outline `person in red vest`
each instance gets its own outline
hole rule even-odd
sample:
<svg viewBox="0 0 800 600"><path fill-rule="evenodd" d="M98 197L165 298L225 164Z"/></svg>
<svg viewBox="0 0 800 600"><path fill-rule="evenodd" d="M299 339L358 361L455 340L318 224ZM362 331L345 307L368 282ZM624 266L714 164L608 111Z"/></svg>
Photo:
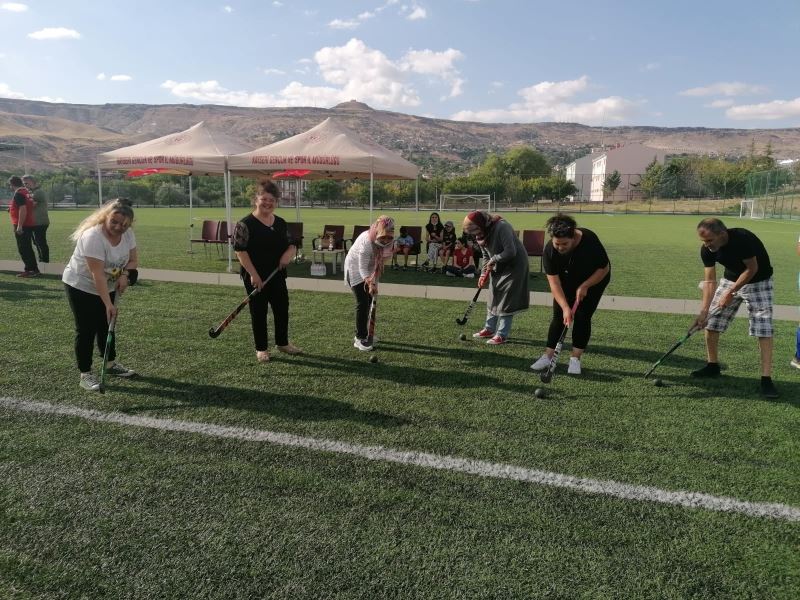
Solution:
<svg viewBox="0 0 800 600"><path fill-rule="evenodd" d="M13 197L9 207L9 211L19 254L24 264L24 271L16 275L20 277L34 277L40 274L33 247L34 211L34 205L29 193L22 180L19 176L13 176L7 181L13 192Z"/></svg>

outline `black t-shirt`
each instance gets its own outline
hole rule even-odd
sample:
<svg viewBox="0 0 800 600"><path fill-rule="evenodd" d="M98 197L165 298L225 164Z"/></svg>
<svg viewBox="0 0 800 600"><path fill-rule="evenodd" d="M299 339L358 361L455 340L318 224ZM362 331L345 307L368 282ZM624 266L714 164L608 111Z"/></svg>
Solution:
<svg viewBox="0 0 800 600"><path fill-rule="evenodd" d="M714 253L703 246L701 248L701 258L705 267L713 267L717 262L725 267L724 276L727 280L736 281L746 267L743 260L755 257L758 265L758 271L749 283L753 283L769 279L772 275L773 271L767 251L760 239L750 231L742 228L730 228L728 230L729 242Z"/></svg>
<svg viewBox="0 0 800 600"><path fill-rule="evenodd" d="M439 236L443 233L444 228L441 222L439 222L435 225L429 223L424 227L429 234ZM430 241L433 241L432 237Z"/></svg>
<svg viewBox="0 0 800 600"><path fill-rule="evenodd" d="M455 244L457 239L457 236L454 228L448 231L446 227L443 231L443 245L451 250L455 248Z"/></svg>
<svg viewBox="0 0 800 600"><path fill-rule="evenodd" d="M290 245L287 222L276 215L272 226L267 226L251 214L237 223L234 233L234 249L238 252L247 252L260 277L264 279L275 269L279 266L280 257ZM243 277L246 272L242 266L241 271ZM285 270L282 275L286 277Z"/></svg>
<svg viewBox="0 0 800 600"><path fill-rule="evenodd" d="M560 254L553 247L552 239L547 242L543 251L543 269L547 275L558 275L564 290L575 290L599 269L610 266L610 261L605 249L596 234L587 228L578 228L583 234L580 243L567 254ZM609 272L604 279L610 279Z"/></svg>

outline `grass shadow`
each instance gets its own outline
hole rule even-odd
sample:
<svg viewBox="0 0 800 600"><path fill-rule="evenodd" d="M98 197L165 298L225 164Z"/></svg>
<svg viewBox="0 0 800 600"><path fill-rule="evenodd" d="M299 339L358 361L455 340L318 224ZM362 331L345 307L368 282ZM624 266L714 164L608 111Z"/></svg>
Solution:
<svg viewBox="0 0 800 600"><path fill-rule="evenodd" d="M188 384L184 381L140 375L122 383L115 379L114 384L107 389L112 392L115 386L133 396L145 396L149 398L172 401L174 404L160 405L155 403L138 406L128 406L120 412L131 413L184 409L188 407L211 407L232 408L249 412L270 414L281 418L299 421L318 421L347 420L383 428L398 427L406 424L405 419L375 411L360 410L343 401L306 395L277 393L271 391L207 384Z"/></svg>

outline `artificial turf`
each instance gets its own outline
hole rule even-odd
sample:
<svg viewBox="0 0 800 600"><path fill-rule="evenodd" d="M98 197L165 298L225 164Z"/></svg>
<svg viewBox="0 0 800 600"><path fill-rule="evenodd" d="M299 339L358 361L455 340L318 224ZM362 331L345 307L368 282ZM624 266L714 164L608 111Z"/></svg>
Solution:
<svg viewBox="0 0 800 600"><path fill-rule="evenodd" d="M799 524L641 502L244 441L216 439L194 433L171 433L0 409L0 595L7 597L363 598L520 597L794 598L800 583ZM599 311L580 379L559 372L542 400L532 395L541 384L528 367L543 346L549 311L538 307L516 318L510 344L494 348L458 338L464 303L384 297L378 315L378 364L352 348L352 299L348 294L291 293L291 340L307 352L299 358L276 354L270 364L256 364L246 311L215 341L206 332L240 301L242 289L143 282L122 299L118 329L119 360L141 372L135 379L112 379L104 396L80 390L71 349L72 319L59 281L50 277L22 281L0 273L0 307L3 311L0 386L5 396L125 413L284 432L346 442L491 461L591 478L800 506L800 381L789 365L795 325L777 322L775 379L782 395L778 401L763 401L757 394L758 350L739 319L721 341L724 377L713 381L694 381L687 372L702 363L702 341L695 337L656 371L667 387L652 387L641 375L687 328L691 317ZM481 325L478 309L465 330L470 332Z"/></svg>
<svg viewBox="0 0 800 600"><path fill-rule="evenodd" d="M595 231L607 249L612 265L612 280L605 293L612 295L669 298L700 299L698 284L704 275L699 255L700 244L694 229L702 216L664 215L575 214L579 224ZM189 254L189 214L187 209L150 208L137 210L135 228L142 267L223 273L227 267L227 253L214 248L207 252L200 245L194 245L194 254ZM745 227L755 232L765 244L774 267L775 299L777 304L794 304L798 303L797 284L797 253L798 225L797 221L753 220L724 217L728 227ZM369 211L359 210L302 209L301 216L304 226L304 250L310 260L312 239L322 234L325 224L345 224L345 235L350 237L354 225L369 225ZM53 262L67 263L74 247L67 237L88 211L51 210L51 226L48 234ZM424 273L386 270L383 281L408 284L474 286L472 281ZM550 213L501 213L517 230L542 229ZM400 225L425 225L430 212L390 211ZM199 238L202 218L224 219L223 209L205 209L194 210L193 236ZM17 260L16 246L11 242L0 245L0 259ZM308 262L301 265L290 265L289 272L294 277L310 277L310 268ZM454 221L459 231L465 212L444 212L441 219ZM544 277L531 278L531 291L546 291L548 286ZM288 221L295 221L295 210L283 208L276 211ZM241 208L234 210L234 221L244 216L248 210ZM539 259L531 258L531 266L535 272L539 267ZM718 266L718 276L722 277L722 268ZM329 266L329 279L334 277Z"/></svg>

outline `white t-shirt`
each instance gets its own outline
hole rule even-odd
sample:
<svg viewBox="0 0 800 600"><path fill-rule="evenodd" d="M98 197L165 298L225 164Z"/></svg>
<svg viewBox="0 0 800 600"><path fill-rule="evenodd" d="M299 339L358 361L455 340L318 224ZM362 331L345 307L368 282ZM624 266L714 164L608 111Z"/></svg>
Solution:
<svg viewBox="0 0 800 600"><path fill-rule="evenodd" d="M66 284L85 292L98 295L86 258L93 258L103 261L108 284L110 290L123 269L129 261L131 250L136 249L136 240L132 229L128 229L122 236L119 244L114 247L102 232L103 224L99 224L83 232L79 239L69 262L63 272L62 281Z"/></svg>

